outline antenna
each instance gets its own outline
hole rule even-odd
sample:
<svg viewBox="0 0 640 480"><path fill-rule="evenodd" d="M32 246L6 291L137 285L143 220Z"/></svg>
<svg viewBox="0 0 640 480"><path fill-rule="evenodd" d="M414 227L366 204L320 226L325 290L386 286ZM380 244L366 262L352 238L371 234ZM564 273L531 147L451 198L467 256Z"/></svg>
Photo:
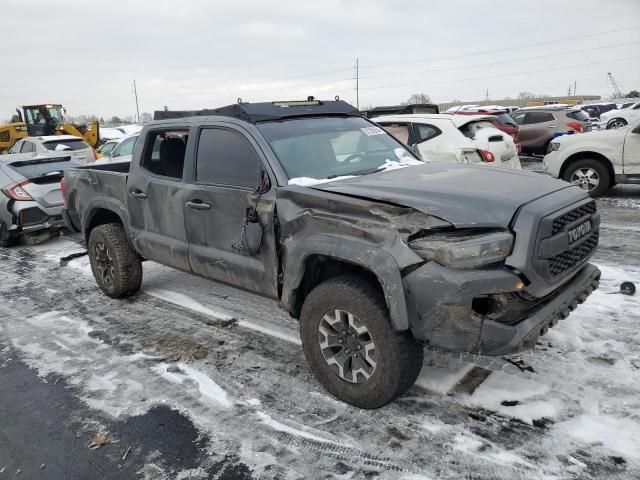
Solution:
<svg viewBox="0 0 640 480"><path fill-rule="evenodd" d="M355 83L356 97L356 106L359 111L359 60L360 59L356 58L355 69L355 79L356 85Z"/></svg>
<svg viewBox="0 0 640 480"><path fill-rule="evenodd" d="M140 123L139 105L138 100L138 98L136 84L135 78L133 82L133 83L135 99L136 103L137 115L137 119L136 123Z"/></svg>
<svg viewBox="0 0 640 480"><path fill-rule="evenodd" d="M624 95L621 90L619 83L616 81L611 72L608 72L607 74L610 81L612 85L614 90L614 94L615 98L622 98L625 96Z"/></svg>

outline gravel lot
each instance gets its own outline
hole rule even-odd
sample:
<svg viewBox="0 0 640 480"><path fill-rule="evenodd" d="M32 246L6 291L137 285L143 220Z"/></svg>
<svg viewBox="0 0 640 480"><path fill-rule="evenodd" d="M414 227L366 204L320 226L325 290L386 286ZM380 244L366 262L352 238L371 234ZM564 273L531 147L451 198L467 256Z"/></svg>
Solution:
<svg viewBox="0 0 640 480"><path fill-rule="evenodd" d="M85 256L60 267L59 258L83 249L69 238L60 237L39 245L0 250L0 478L43 479L171 479L310 478L553 479L640 478L640 298L614 294L622 280L640 281L640 186L618 186L598 202L603 219L600 248L594 260L604 272L600 290L566 320L549 332L532 352L510 359L520 366L481 366L429 353L419 383L398 402L376 411L362 411L335 400L320 387L308 370L299 343L297 325L271 301L146 261L142 291L131 299L116 301L101 295L94 282ZM525 168L535 169L540 162L526 159ZM92 441L106 444L89 449Z"/></svg>

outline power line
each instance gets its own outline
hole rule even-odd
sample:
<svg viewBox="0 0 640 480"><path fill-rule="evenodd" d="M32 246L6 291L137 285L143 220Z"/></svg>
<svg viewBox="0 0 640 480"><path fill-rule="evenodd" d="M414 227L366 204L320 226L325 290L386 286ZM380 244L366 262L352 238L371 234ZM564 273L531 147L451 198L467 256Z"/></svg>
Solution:
<svg viewBox="0 0 640 480"><path fill-rule="evenodd" d="M528 44L524 44L517 46L489 50L479 51L456 55L450 55L419 60L415 60L396 62L383 64L367 65L362 66L359 68L377 68L417 63L423 63L431 61L459 58L485 54L517 50L536 46L547 45L572 40L586 38L608 34L632 30L640 28L640 26L634 26L630 27L604 31L563 38Z"/></svg>
<svg viewBox="0 0 640 480"><path fill-rule="evenodd" d="M459 70L489 66L493 66L514 63L531 60L548 58L553 57L577 53L587 52L609 48L640 43L640 41L633 41L631 42L625 42L575 50L535 56L495 62L480 64L465 65L463 66L424 70L412 72L403 72L402 76L438 72ZM398 76L397 72L396 73L384 74L368 76L361 76L360 78L365 79L380 78L392 76Z"/></svg>
<svg viewBox="0 0 640 480"><path fill-rule="evenodd" d="M407 84L385 85L370 87L363 87L362 89L368 90L386 88L395 88L409 86L418 86L465 81L476 80L481 80L511 76L515 76L542 72L553 71L588 66L612 62L622 61L636 59L640 58L640 56L636 56L632 57L626 57L601 61L558 67L520 72L504 73L495 75L475 77L471 77L460 79L451 79L440 81L417 83Z"/></svg>

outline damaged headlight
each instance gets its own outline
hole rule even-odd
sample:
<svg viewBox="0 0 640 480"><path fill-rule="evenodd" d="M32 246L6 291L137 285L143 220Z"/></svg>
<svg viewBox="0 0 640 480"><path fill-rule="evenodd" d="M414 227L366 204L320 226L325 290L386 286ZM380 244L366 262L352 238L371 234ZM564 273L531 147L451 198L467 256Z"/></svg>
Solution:
<svg viewBox="0 0 640 480"><path fill-rule="evenodd" d="M503 261L510 254L513 243L513 234L503 231L477 234L466 232L453 232L437 234L411 241L409 245L416 253L426 260L433 261L447 267L462 269L470 269L485 266Z"/></svg>

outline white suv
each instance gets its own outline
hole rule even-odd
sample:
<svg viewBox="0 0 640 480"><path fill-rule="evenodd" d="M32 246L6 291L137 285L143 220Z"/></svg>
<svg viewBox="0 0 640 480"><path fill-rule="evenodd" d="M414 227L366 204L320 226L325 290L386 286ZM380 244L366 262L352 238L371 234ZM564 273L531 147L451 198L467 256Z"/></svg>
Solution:
<svg viewBox="0 0 640 480"><path fill-rule="evenodd" d="M640 122L636 122L630 126L616 129L590 132L578 135L567 135L556 138L550 144L548 154L544 157L543 164L544 172L554 177L563 179L579 186L585 190L593 197L599 196L605 193L609 188L617 183L640 183Z"/></svg>
<svg viewBox="0 0 640 480"><path fill-rule="evenodd" d="M640 120L640 101L626 108L611 110L601 114L600 117L601 122L606 125L606 129L614 129L621 128Z"/></svg>
<svg viewBox="0 0 640 480"><path fill-rule="evenodd" d="M9 151L9 153L29 153L33 152L33 154L64 151L68 153L71 158L87 163L95 161L97 157L95 150L87 143L82 138L70 135L50 135L52 136L27 137L17 142Z"/></svg>
<svg viewBox="0 0 640 480"><path fill-rule="evenodd" d="M415 149L424 160L453 162L485 165L515 169L522 169L513 138L510 135L499 130L491 123L495 117L480 115L420 114L382 116L372 119L399 140Z"/></svg>

